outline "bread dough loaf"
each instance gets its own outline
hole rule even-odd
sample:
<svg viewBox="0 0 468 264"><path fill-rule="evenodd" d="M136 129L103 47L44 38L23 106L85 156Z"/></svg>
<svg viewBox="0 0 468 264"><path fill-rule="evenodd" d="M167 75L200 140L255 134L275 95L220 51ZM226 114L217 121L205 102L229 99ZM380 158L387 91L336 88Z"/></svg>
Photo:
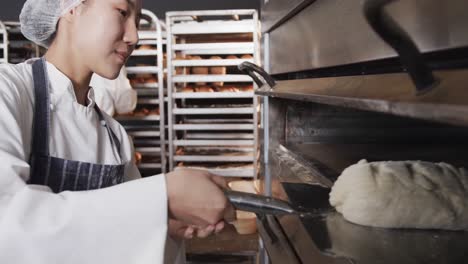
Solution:
<svg viewBox="0 0 468 264"><path fill-rule="evenodd" d="M458 230L468 230L468 173L466 169L458 169L446 163L436 163L417 161L400 161L374 162L368 163L365 159L345 169L333 186L330 195L330 202L348 221L358 224L378 227L395 228L412 228Z"/></svg>

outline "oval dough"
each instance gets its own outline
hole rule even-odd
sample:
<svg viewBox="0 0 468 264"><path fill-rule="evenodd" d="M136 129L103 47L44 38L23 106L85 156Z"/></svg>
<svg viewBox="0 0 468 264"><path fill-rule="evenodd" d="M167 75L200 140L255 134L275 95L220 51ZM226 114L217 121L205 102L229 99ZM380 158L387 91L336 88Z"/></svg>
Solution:
<svg viewBox="0 0 468 264"><path fill-rule="evenodd" d="M378 227L395 228L443 229L450 230L468 230L468 172L465 168L458 169L446 163L435 163L419 161L397 161L375 162L368 163L365 159L345 169L333 186L330 195L330 204L349 221L358 224Z"/></svg>

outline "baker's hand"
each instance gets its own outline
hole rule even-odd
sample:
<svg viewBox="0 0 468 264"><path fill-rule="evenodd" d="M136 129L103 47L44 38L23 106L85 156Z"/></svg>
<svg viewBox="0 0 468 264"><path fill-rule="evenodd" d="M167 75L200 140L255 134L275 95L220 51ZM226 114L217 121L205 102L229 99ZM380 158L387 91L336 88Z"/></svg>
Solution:
<svg viewBox="0 0 468 264"><path fill-rule="evenodd" d="M215 227L222 220L231 221L235 218L235 213L234 209L227 199L224 194L223 189L227 187L226 181L221 177L213 175L208 172L202 170L184 169L180 169L166 174L166 179L168 198L169 213L172 218L188 224L198 226L201 230L208 229L210 225Z"/></svg>
<svg viewBox="0 0 468 264"><path fill-rule="evenodd" d="M217 234L222 231L225 225L223 220L215 225L209 225L205 228L197 227L192 225L188 225L180 221L169 219L169 235L174 238L181 239L191 239L195 236L201 238L205 238L213 234Z"/></svg>

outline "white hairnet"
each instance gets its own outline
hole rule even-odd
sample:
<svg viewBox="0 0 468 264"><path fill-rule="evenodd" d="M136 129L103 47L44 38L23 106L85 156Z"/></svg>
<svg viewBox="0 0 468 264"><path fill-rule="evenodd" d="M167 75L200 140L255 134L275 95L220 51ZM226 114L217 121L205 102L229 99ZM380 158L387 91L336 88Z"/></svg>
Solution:
<svg viewBox="0 0 468 264"><path fill-rule="evenodd" d="M21 31L26 38L42 46L47 48L51 43L55 34L59 18L73 8L85 1L83 0L27 0L23 7L20 15Z"/></svg>

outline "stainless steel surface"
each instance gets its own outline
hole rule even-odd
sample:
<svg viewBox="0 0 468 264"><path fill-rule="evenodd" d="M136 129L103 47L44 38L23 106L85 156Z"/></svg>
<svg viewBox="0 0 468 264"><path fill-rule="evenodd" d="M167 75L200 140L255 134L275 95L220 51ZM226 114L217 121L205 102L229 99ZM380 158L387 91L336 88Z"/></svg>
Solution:
<svg viewBox="0 0 468 264"><path fill-rule="evenodd" d="M403 263L407 264L432 263L449 263L460 264L468 262L468 257L466 253L466 244L468 241L468 232L456 232L420 230L396 230L372 228L357 225L347 222L340 214L331 214L325 218L326 228L329 233L330 245L329 253L334 255L348 258L360 263L374 263L378 264ZM352 244L347 241L354 241Z"/></svg>
<svg viewBox="0 0 468 264"><path fill-rule="evenodd" d="M262 6L262 32L268 32L275 28L275 27L279 26L292 16L299 12L308 5L316 0L271 0Z"/></svg>
<svg viewBox="0 0 468 264"><path fill-rule="evenodd" d="M169 52L167 52L167 67L168 71L167 78L167 90L168 102L167 106L168 114L168 147L169 171L174 170L174 160L175 148L171 142L176 139L176 134L173 128L175 117L171 110L177 106L173 94L175 92L175 88L172 81L172 77L174 69L173 62L176 56L171 50L170 46L171 47L177 43L175 38L176 37L172 35L171 26L172 21L166 13L167 37L167 45Z"/></svg>
<svg viewBox="0 0 468 264"><path fill-rule="evenodd" d="M362 76L336 77L295 80L278 82L273 91L261 89L257 90L255 94L273 97L318 103L374 111L451 124L468 126L468 93L464 86L467 70L436 71L436 73L441 82L437 88L422 96L416 96L413 92L412 83L406 74L402 73Z"/></svg>
<svg viewBox="0 0 468 264"><path fill-rule="evenodd" d="M288 214L299 214L288 202L270 197L249 193L235 191L229 190L224 190L225 195L231 204L237 209L242 211L253 212L259 214L279 215Z"/></svg>
<svg viewBox="0 0 468 264"><path fill-rule="evenodd" d="M263 100L263 109L262 113L264 122L263 127L263 135L259 133L259 141L261 141L263 145L263 149L262 151L263 155L262 166L260 166L260 174L256 177L261 178L261 174L263 171L263 181L259 181L263 184L263 194L268 196L272 196L272 179L268 164L269 164L270 135L270 98L264 95ZM262 42L263 46L262 50L263 58L263 67L268 73L271 67L270 63L269 44L269 33L265 33L263 36L263 40ZM267 256L265 261L269 261Z"/></svg>
<svg viewBox="0 0 468 264"><path fill-rule="evenodd" d="M258 232L263 241L264 245L269 257L271 264L299 264L301 263L292 247L288 242L286 237L283 231L276 218L270 215L268 215L257 220Z"/></svg>
<svg viewBox="0 0 468 264"><path fill-rule="evenodd" d="M467 72L463 68L434 72L441 81L440 86L424 96L416 96L410 79L406 73L366 75L281 81L272 91L267 85L256 90L256 94L266 97L265 118L268 122L263 135L265 142L264 161L260 179L265 186L265 193L289 202L295 209L326 212L320 216L300 217L293 215L271 217L273 229L259 220L259 231L273 263L318 263L322 264L401 263L407 264L426 263L467 263L466 247L468 236L463 232L455 232L369 228L348 223L338 214L330 209L328 189L344 169L362 159L373 161L400 160L422 160L434 162L446 162L457 167L467 167L468 131L468 93L465 88ZM364 19L361 1L315 1L292 17L287 15L300 1L270 0L266 6L272 7L286 4L290 8L276 8L276 17L271 16L265 30L269 32L264 42L266 67L273 74L288 73L395 57L396 53L377 37ZM395 2L386 9L408 33L423 53L468 47L468 36L465 29L468 25L468 17L461 11L468 8L467 1L408 0ZM334 74L345 76L350 74L343 71ZM301 78L297 73L294 78Z"/></svg>
<svg viewBox="0 0 468 264"><path fill-rule="evenodd" d="M361 1L326 0L328 1L316 1L307 7L301 12L270 33L270 47L271 73L273 74L306 70L386 58L395 57L396 53L375 34L366 22L363 15ZM408 33L422 52L434 51L462 47L468 47L468 34L466 34L466 28L468 24L468 16L464 13L468 8L468 2L464 0L441 1L437 0L413 0L409 1L398 1L387 8L388 12Z"/></svg>
<svg viewBox="0 0 468 264"><path fill-rule="evenodd" d="M264 243L260 236L259 241L259 251L257 264L269 264L269 262L268 255L264 246Z"/></svg>
<svg viewBox="0 0 468 264"><path fill-rule="evenodd" d="M289 150L285 146L279 145L277 149L273 150L275 152L271 154L276 161L270 166L276 166L277 172L277 179L282 182L295 183L309 184L314 185L318 185L330 188L333 184L329 178L325 175L312 163L308 161L302 157ZM285 171L283 171L283 168L289 168Z"/></svg>
<svg viewBox="0 0 468 264"><path fill-rule="evenodd" d="M468 257L466 253L466 243L468 239L468 233L447 231L376 228L356 225L346 221L340 213L333 212L319 217L298 217L294 215L287 215L276 217L279 225L286 235L287 239L292 245L301 263L310 263L311 259L318 263L360 263L367 264L376 263L380 264L403 263L408 264L431 263L466 263ZM296 204L303 204L311 208L320 208L327 205L316 203L329 200L325 192L321 197L314 191L300 190L304 186L283 186L291 199Z"/></svg>

